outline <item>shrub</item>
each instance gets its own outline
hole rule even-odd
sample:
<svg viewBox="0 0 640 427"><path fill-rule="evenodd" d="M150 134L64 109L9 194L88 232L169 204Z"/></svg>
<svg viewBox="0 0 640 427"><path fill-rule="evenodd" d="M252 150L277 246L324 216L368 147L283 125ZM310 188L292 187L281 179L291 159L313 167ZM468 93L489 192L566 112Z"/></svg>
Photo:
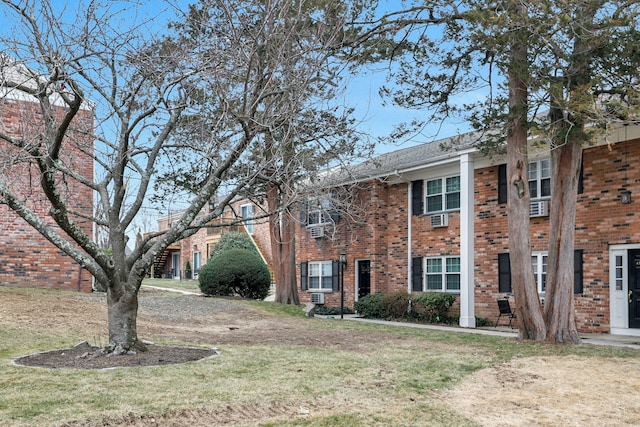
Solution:
<svg viewBox="0 0 640 427"><path fill-rule="evenodd" d="M216 270L214 266L214 259L210 259L207 263L202 266L198 278L199 287L202 293L213 296L229 296L233 295L233 291L229 284L220 281Z"/></svg>
<svg viewBox="0 0 640 427"><path fill-rule="evenodd" d="M211 252L209 260L210 260L226 251L233 249L242 249L250 251L259 255L256 247L251 239L247 234L238 232L230 232L222 235L219 241L216 243Z"/></svg>
<svg viewBox="0 0 640 427"><path fill-rule="evenodd" d="M442 292L427 292L425 293L417 294L411 296L411 309L412 317L416 318L419 320L425 320L431 322L437 322L446 321L448 318L448 313L457 296Z"/></svg>
<svg viewBox="0 0 640 427"><path fill-rule="evenodd" d="M406 317L408 313L409 305L409 294L405 291L398 291L389 293L383 294L381 301L381 313L383 318L396 319Z"/></svg>
<svg viewBox="0 0 640 427"><path fill-rule="evenodd" d="M257 253L243 249L232 249L223 252L213 258L202 267L198 280L201 291L207 295L225 296L238 295L245 298L264 299L268 294L271 280L268 268Z"/></svg>
<svg viewBox="0 0 640 427"><path fill-rule="evenodd" d="M355 304L355 309L360 316L368 318L382 318L382 312L381 307L382 294L378 293L379 294L373 294L367 295L359 299Z"/></svg>
<svg viewBox="0 0 640 427"><path fill-rule="evenodd" d="M314 309L315 314L320 315L340 315L341 311L340 307L332 307L316 306ZM343 315L344 314L353 314L353 312L350 308L346 307L344 307Z"/></svg>
<svg viewBox="0 0 640 427"><path fill-rule="evenodd" d="M483 327L492 326L494 325L492 321L487 318L480 317L476 317L476 327Z"/></svg>

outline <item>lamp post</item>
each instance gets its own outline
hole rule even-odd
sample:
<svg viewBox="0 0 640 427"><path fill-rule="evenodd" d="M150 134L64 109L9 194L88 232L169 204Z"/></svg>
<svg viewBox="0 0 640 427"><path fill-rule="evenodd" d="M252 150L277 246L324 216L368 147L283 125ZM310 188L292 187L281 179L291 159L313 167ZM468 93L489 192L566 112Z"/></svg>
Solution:
<svg viewBox="0 0 640 427"><path fill-rule="evenodd" d="M340 277L341 299L341 319L345 318L344 317L344 271L346 267L347 263L346 253L341 253L339 256L339 271Z"/></svg>

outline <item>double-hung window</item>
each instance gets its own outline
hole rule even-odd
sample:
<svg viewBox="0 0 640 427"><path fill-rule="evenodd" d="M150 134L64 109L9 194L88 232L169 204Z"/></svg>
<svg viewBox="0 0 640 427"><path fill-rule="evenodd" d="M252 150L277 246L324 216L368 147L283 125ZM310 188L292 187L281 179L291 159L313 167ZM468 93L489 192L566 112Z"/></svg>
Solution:
<svg viewBox="0 0 640 427"><path fill-rule="evenodd" d="M330 212L332 207L331 200L327 197L323 197L312 200L309 204L308 207L308 212L307 225L318 225L331 223L332 221Z"/></svg>
<svg viewBox="0 0 640 427"><path fill-rule="evenodd" d="M427 214L437 212L456 210L460 210L460 176L455 176L426 181L426 210Z"/></svg>
<svg viewBox="0 0 640 427"><path fill-rule="evenodd" d="M254 228L254 222L253 217L254 215L253 204L241 205L241 215L246 229L249 234L253 234Z"/></svg>
<svg viewBox="0 0 640 427"><path fill-rule="evenodd" d="M548 252L532 252L532 264L534 276L539 294L542 296L545 294L548 256ZM508 253L498 254L498 286L499 292L503 293L512 292L511 281L510 258ZM574 252L574 294L583 294L583 250L577 248ZM622 269L616 271L616 276L621 273ZM620 283L616 281L616 286Z"/></svg>
<svg viewBox="0 0 640 427"><path fill-rule="evenodd" d="M332 291L332 261L323 261L321 262L308 262L308 285L310 291Z"/></svg>
<svg viewBox="0 0 640 427"><path fill-rule="evenodd" d="M546 252L532 252L532 261L534 276L537 286L538 293L544 295L545 290L546 286L547 262L548 257Z"/></svg>
<svg viewBox="0 0 640 427"><path fill-rule="evenodd" d="M458 292L460 289L460 257L429 257L425 259L425 267L426 291L432 291Z"/></svg>
<svg viewBox="0 0 640 427"><path fill-rule="evenodd" d="M549 199L551 196L551 162L549 158L535 161L529 163L528 168L528 181L531 200L536 200Z"/></svg>

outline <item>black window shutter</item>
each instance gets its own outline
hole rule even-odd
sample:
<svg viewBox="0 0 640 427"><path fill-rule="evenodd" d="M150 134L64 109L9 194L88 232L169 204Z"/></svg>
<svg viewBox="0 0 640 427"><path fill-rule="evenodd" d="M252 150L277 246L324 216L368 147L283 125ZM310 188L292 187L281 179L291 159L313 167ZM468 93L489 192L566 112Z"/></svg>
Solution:
<svg viewBox="0 0 640 427"><path fill-rule="evenodd" d="M332 262L332 287L333 291L340 291L339 270L339 261L335 260L333 261Z"/></svg>
<svg viewBox="0 0 640 427"><path fill-rule="evenodd" d="M575 250L574 253L574 294L583 294L583 250Z"/></svg>
<svg viewBox="0 0 640 427"><path fill-rule="evenodd" d="M301 290L304 291L308 290L308 262L302 262L300 265L300 278Z"/></svg>
<svg viewBox="0 0 640 427"><path fill-rule="evenodd" d="M416 257L412 259L412 291L423 291L423 257Z"/></svg>
<svg viewBox="0 0 640 427"><path fill-rule="evenodd" d="M498 269L499 293L510 293L512 290L511 284L510 263L509 253L499 253L498 256Z"/></svg>
<svg viewBox="0 0 640 427"><path fill-rule="evenodd" d="M579 174L578 181L578 187L577 192L578 194L582 194L584 190L584 174L583 176L584 163L583 158L581 161Z"/></svg>
<svg viewBox="0 0 640 427"><path fill-rule="evenodd" d="M422 215L424 211L423 200L423 181L421 180L411 181L412 213L414 215Z"/></svg>
<svg viewBox="0 0 640 427"><path fill-rule="evenodd" d="M300 203L300 223L304 226L308 225L308 203L305 201L301 202Z"/></svg>
<svg viewBox="0 0 640 427"><path fill-rule="evenodd" d="M507 164L500 164L498 167L498 203L501 204L507 203L508 199L508 194L507 171Z"/></svg>

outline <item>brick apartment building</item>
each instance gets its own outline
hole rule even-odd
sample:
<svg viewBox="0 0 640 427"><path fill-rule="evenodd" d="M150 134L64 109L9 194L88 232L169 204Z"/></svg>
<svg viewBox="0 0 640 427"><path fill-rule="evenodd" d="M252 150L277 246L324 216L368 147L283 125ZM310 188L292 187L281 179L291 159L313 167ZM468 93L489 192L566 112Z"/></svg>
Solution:
<svg viewBox="0 0 640 427"><path fill-rule="evenodd" d="M251 202L242 200L234 202L230 207L225 209L221 218L211 222L211 225L232 223L231 225L217 226L200 229L197 233L170 246L155 261L152 276L159 278L188 279L196 279L200 269L208 260L215 245L226 232L239 232L246 233L252 240L266 263L270 266L271 252L268 219L251 219L254 215L259 216L260 207ZM177 211L158 219L158 230L167 230L170 226L172 221L178 220L183 212ZM236 219L244 219L236 223L232 222ZM188 261L191 270L186 269Z"/></svg>
<svg viewBox="0 0 640 427"><path fill-rule="evenodd" d="M477 317L495 319L498 314L496 299L510 295L511 289L508 258L507 209L504 159L483 156L469 144L457 142L457 149L443 149L442 140L382 155L354 169L360 190L356 196L366 211L357 224L332 220L319 202L316 210L307 208L296 234L298 272L300 279L302 301L324 302L328 306L340 306L340 294L332 286L333 264L342 252L348 257L344 277L345 306L353 308L354 302L365 294L403 290L410 292L449 292L458 296L454 310L460 314L460 326L475 327ZM579 331L621 334L640 334L640 224L636 200L640 195L640 174L634 166L640 164L640 127L616 125L611 129L606 139L584 148L582 173L577 205L575 245L575 264L576 280L574 287L578 327ZM548 211L553 199L550 189L550 152L538 151L530 155L529 182L531 192L530 222L533 266L540 296L544 298L549 225Z"/></svg>
<svg viewBox="0 0 640 427"><path fill-rule="evenodd" d="M31 286L77 290L88 292L92 290L92 277L88 271L81 269L80 265L46 240L25 221L8 208L5 204L0 204L0 285ZM48 214L50 206L39 186L39 171L36 165L28 162L9 164L12 159L16 159L16 152L11 150L8 145L0 141L0 178L26 200L29 207L41 218L47 218L53 223ZM35 136L38 130L37 124L42 122L40 106L35 99L30 99L23 94L4 89L0 95L0 131L13 137L26 138ZM90 136L93 125L93 112L86 105L73 122L72 127L83 131L69 136L69 141L64 146L65 151L62 156L73 169L84 176L92 178L94 172L93 159L85 152L92 152L94 142ZM65 197L70 207L90 217L93 212L93 193L91 189L80 185L75 180L66 180ZM76 220L88 235L92 235L93 226L91 222L78 217ZM59 106L59 110L62 116L65 107ZM84 152L77 147L83 147Z"/></svg>

